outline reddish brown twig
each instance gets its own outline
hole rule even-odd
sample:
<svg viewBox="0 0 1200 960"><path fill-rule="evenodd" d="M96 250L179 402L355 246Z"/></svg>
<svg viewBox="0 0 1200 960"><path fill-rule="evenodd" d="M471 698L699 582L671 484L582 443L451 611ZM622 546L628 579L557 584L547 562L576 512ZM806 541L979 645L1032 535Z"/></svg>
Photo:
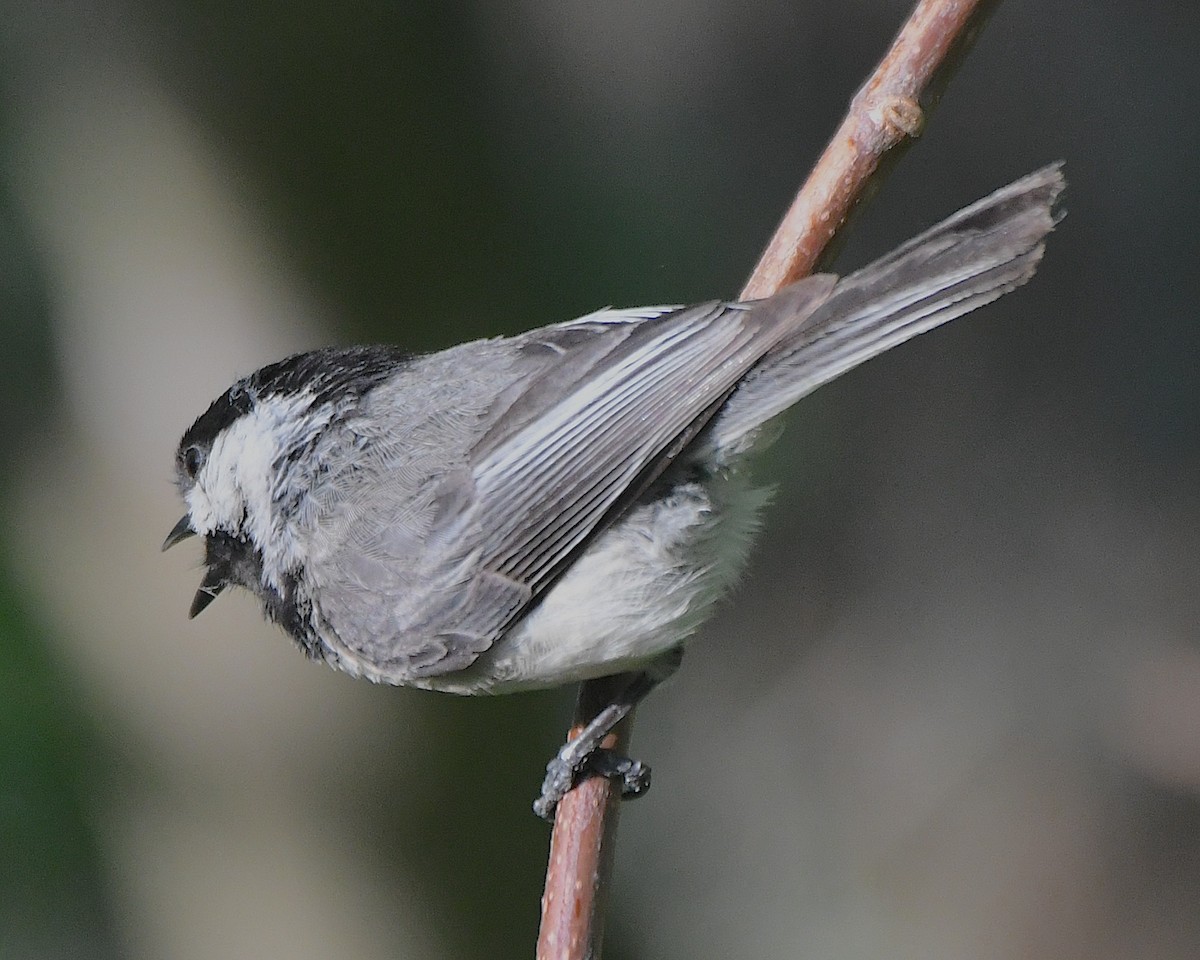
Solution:
<svg viewBox="0 0 1200 960"><path fill-rule="evenodd" d="M926 117L919 100L955 48L960 49L973 37L969 27L979 22L975 16L987 4L978 0L920 0L880 64L852 100L846 116L796 196L765 249L741 295L743 299L760 299L813 272L839 229L865 191L885 155L907 139L919 135Z"/></svg>
<svg viewBox="0 0 1200 960"><path fill-rule="evenodd" d="M541 910L541 923L536 955L539 960L599 960L603 930L604 897L612 858L620 800L619 788L609 779L594 777L579 783L559 804L555 818ZM613 699L615 678L605 678L581 684L569 740L578 735L585 724ZM601 746L622 753L627 752L632 715L618 725Z"/></svg>
<svg viewBox="0 0 1200 960"><path fill-rule="evenodd" d="M743 299L761 298L812 272L890 150L919 133L925 118L920 99L955 50L963 49L989 0L920 0L882 61L852 101L844 121L795 198L742 291ZM609 780L594 777L579 784L559 803L552 836L537 950L537 960L599 960L603 930L603 908L619 806L618 787ZM599 680L582 684L570 735L572 739L611 697L611 680ZM604 746L626 754L631 716L605 742Z"/></svg>

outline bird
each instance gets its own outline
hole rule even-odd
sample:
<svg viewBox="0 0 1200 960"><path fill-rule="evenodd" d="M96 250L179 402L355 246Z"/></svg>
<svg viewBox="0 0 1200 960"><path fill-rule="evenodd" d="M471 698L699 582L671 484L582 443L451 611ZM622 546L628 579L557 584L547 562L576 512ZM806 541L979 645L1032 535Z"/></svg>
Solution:
<svg viewBox="0 0 1200 960"><path fill-rule="evenodd" d="M468 695L516 692L617 675L626 679L608 706L552 759L535 810L546 818L581 775L616 776L628 796L643 793L650 779L646 764L599 749L609 730L678 665L683 647L742 575L769 496L749 467L776 437L779 418L804 396L874 356L1012 291L1032 277L1060 213L1054 208L1065 183L1060 164L1053 164L995 191L847 277L815 273L762 300L604 310L513 336L487 338L418 356L391 345L328 347L287 357L239 379L187 428L175 451L174 478L187 510L162 544L164 550L194 535L203 540L205 573L188 615L195 617L229 586L244 587L309 657L368 680Z"/></svg>

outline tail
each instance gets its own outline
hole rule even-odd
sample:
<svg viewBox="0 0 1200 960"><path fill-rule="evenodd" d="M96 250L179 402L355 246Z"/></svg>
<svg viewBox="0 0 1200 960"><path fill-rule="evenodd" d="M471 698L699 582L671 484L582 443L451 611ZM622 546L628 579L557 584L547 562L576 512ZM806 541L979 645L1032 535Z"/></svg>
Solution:
<svg viewBox="0 0 1200 960"><path fill-rule="evenodd" d="M827 300L797 325L742 381L711 424L709 443L718 448L733 444L822 385L888 349L1000 297L1030 279L1043 253L1045 236L1059 220L1052 207L1065 185L1059 162L1024 177L969 206L866 267L840 280ZM802 280L754 309L776 309L809 280Z"/></svg>

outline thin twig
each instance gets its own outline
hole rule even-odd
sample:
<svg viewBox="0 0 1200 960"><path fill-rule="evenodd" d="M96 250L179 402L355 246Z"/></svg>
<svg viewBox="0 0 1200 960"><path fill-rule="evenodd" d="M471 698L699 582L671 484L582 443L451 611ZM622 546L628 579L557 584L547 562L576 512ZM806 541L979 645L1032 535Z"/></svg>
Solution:
<svg viewBox="0 0 1200 960"><path fill-rule="evenodd" d="M882 61L852 101L846 117L792 203L742 291L742 299L763 298L813 271L890 151L921 131L926 116L919 100L931 93L935 79L945 79L942 69L966 49L992 0L920 0ZM603 913L620 802L617 784L597 776L581 783L559 803L553 828L537 950L537 960L600 960L603 932ZM613 681L609 678L582 684L569 738L573 738L611 697ZM605 740L604 747L627 754L631 715Z"/></svg>
<svg viewBox="0 0 1200 960"><path fill-rule="evenodd" d="M856 94L845 117L778 226L741 294L743 299L760 299L815 271L834 238L867 188L885 156L904 142L919 135L927 118L920 102L941 70L973 40L982 19L977 15L992 4L978 0L921 0L874 72Z"/></svg>
<svg viewBox="0 0 1200 960"><path fill-rule="evenodd" d="M621 798L618 787L610 780L596 776L580 783L557 805L543 897L540 929L536 955L537 960L599 960L604 927L603 914ZM612 699L618 679L606 678L581 684L569 739L573 739L591 719ZM628 750L631 714L603 741L602 747L624 754Z"/></svg>

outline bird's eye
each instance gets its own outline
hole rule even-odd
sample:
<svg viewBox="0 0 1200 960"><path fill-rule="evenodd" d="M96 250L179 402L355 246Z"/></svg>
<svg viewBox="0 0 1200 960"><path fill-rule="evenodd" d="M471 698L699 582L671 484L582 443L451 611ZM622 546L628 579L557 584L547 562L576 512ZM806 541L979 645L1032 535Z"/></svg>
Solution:
<svg viewBox="0 0 1200 960"><path fill-rule="evenodd" d="M185 450L183 456L183 464L188 477L194 480L203 462L203 454L200 448L195 445L191 445Z"/></svg>

